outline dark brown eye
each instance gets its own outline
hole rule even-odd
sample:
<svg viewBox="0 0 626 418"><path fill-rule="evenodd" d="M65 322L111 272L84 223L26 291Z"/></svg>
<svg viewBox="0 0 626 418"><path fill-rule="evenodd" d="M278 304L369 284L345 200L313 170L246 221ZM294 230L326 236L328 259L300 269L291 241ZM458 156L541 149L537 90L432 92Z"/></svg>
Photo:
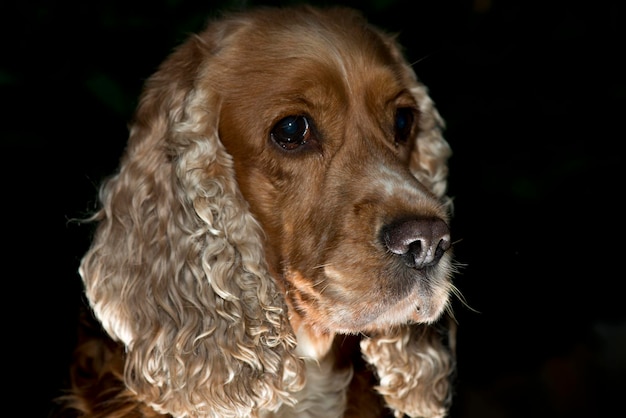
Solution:
<svg viewBox="0 0 626 418"><path fill-rule="evenodd" d="M306 116L300 115L293 116L289 116L282 119L273 127L270 135L273 140L285 150L293 150L302 145L307 143L311 134L309 122Z"/></svg>
<svg viewBox="0 0 626 418"><path fill-rule="evenodd" d="M409 108L400 108L396 110L395 119L395 140L396 144L402 144L406 143L410 135L413 126L414 118L414 113L413 109Z"/></svg>

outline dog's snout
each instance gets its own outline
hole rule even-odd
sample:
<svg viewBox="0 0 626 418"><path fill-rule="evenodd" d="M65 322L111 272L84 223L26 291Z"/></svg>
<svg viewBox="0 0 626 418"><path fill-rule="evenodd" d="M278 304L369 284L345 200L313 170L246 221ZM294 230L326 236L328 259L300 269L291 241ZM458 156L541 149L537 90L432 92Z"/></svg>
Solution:
<svg viewBox="0 0 626 418"><path fill-rule="evenodd" d="M414 219L393 223L383 228L382 233L382 238L385 245L389 251L402 257L405 264L409 267L419 269L436 264L445 252L451 245L449 228L443 220L434 218L435 219Z"/></svg>

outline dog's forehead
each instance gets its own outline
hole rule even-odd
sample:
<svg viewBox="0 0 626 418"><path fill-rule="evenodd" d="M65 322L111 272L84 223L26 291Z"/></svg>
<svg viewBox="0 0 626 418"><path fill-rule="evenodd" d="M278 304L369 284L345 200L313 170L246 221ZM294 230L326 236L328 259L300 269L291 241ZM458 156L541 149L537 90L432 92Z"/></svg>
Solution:
<svg viewBox="0 0 626 418"><path fill-rule="evenodd" d="M225 30L228 34L224 38L227 47L221 51L228 54L227 50L240 59L246 59L253 63L260 60L267 65L279 65L286 60L305 59L313 61L326 62L339 59L347 64L361 65L363 61L376 61L387 64L397 61L400 57L392 37L371 25L359 14L350 9L311 10L306 8L265 9L263 12L246 14L244 19L230 21L230 27Z"/></svg>
<svg viewBox="0 0 626 418"><path fill-rule="evenodd" d="M302 12L292 15L284 11L249 16L242 24L239 20L230 28L231 32L224 38L208 67L210 76L218 90L227 87L231 98L240 95L250 98L254 96L261 100L273 100L277 97L285 98L293 96L297 101L308 91L328 90L328 94L364 97L360 93L392 97L413 86L414 80L412 73L394 42L392 37L371 26L357 14L349 18L331 13ZM289 89L296 90L290 95Z"/></svg>

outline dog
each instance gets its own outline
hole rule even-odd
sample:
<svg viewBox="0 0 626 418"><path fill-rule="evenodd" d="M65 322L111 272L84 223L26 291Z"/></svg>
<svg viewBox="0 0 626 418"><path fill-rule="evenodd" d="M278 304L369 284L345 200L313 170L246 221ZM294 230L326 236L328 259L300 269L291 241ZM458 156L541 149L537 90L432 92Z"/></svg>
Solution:
<svg viewBox="0 0 626 418"><path fill-rule="evenodd" d="M450 298L458 292L452 281L455 271L450 227L451 200L446 194L450 147L442 135L444 124L425 86L417 78L395 37L368 23L359 11L341 7L291 6L226 13L175 49L146 83L130 128L129 140L116 173L104 181L99 193L100 208L87 220L95 225L93 240L79 267L89 305L85 319L96 318L97 326L83 329L76 352L69 406L80 417L385 417L445 417L451 404L455 361L455 327Z"/></svg>

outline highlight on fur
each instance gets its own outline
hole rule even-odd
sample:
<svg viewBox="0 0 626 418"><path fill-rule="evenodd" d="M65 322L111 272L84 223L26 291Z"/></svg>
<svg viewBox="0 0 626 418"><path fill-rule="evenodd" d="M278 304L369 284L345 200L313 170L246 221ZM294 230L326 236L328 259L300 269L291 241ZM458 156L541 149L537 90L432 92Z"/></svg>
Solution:
<svg viewBox="0 0 626 418"><path fill-rule="evenodd" d="M147 82L130 129L130 136L117 173L105 181L100 191L101 208L89 220L97 224L92 244L79 267L92 313L108 335L89 335L78 348L73 391L66 399L84 417L144 417L166 415L182 418L235 417L306 417L379 416L444 417L451 400L451 377L454 370L454 348L447 344L436 326L450 311L449 294L454 292L452 251L448 228L450 206L446 191L449 146L442 136L443 122L425 88L405 61L394 37L368 24L358 12L342 8L318 9L306 6L260 9L228 15L211 23L175 50ZM358 339L355 350L349 351L348 337ZM361 388L373 379L378 382L370 389Z"/></svg>

